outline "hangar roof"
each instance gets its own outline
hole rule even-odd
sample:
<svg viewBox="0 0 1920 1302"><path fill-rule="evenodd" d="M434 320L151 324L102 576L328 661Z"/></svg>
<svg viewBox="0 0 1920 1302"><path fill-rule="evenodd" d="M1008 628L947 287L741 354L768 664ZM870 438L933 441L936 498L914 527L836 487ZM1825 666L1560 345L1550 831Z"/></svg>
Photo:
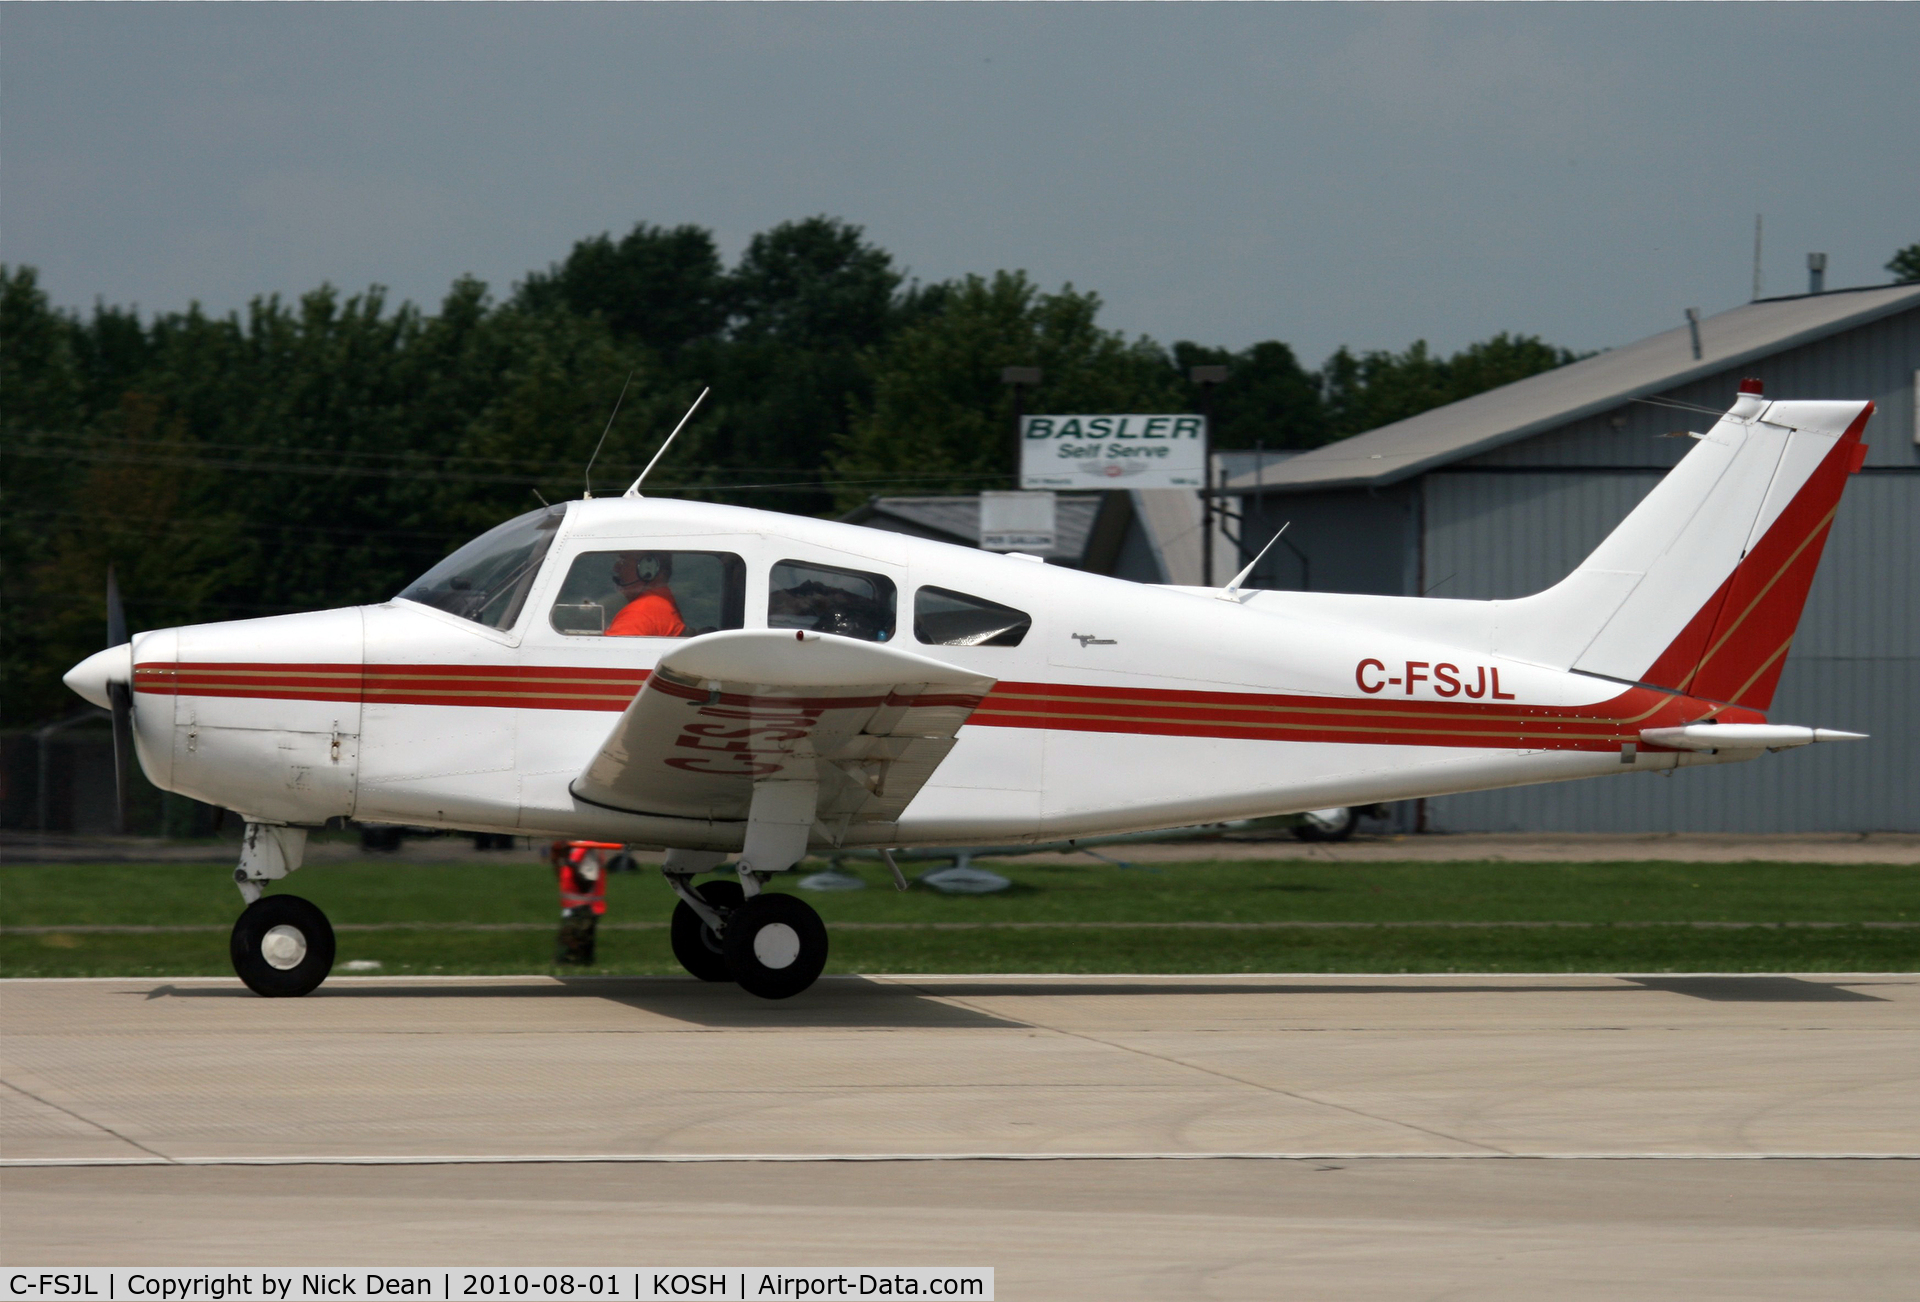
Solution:
<svg viewBox="0 0 1920 1302"><path fill-rule="evenodd" d="M1920 284L1903 284L1758 300L1700 321L1701 357L1694 358L1686 325L1269 465L1262 476L1264 488L1285 491L1385 485L1655 393L1920 305ZM1257 487L1253 474L1229 478L1228 490Z"/></svg>

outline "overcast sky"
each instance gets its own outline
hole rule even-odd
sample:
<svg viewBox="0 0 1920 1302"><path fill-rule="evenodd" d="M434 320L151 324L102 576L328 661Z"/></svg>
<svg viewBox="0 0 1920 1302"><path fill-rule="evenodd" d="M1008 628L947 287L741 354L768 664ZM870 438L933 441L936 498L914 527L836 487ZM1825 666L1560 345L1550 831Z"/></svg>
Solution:
<svg viewBox="0 0 1920 1302"><path fill-rule="evenodd" d="M1338 344L1399 349L1420 336L1447 350L1507 329L1584 350L1623 343L1749 297L1754 214L1766 216L1765 291L1803 291L1808 250L1830 254L1829 286L1884 283L1886 259L1920 234L1920 5L1704 5L118 5L0 5L0 260L35 265L58 303L231 310L256 293L376 283L434 305L455 275L471 271L502 291L585 235L650 222L709 226L730 259L757 229L817 212L852 220L922 280L1011 267L1101 293L1111 327L1231 346L1282 338L1314 365Z"/></svg>

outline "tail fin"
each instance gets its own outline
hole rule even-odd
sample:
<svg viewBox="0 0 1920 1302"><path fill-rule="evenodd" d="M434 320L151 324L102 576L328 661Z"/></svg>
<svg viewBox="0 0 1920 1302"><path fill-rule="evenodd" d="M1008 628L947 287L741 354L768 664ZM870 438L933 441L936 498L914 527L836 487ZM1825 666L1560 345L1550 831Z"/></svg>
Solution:
<svg viewBox="0 0 1920 1302"><path fill-rule="evenodd" d="M1579 671L1686 692L1763 711L1769 706L1846 480L1865 456L1860 436L1874 408L1871 402L1766 402L1750 380L1735 405L1566 581L1534 597L1507 604L1500 623L1515 643L1554 644L1555 659Z"/></svg>

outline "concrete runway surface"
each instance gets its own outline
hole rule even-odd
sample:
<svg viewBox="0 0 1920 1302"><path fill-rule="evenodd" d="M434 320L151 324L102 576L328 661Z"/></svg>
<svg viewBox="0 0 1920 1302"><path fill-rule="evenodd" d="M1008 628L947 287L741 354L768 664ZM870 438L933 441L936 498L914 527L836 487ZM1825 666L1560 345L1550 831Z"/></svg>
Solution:
<svg viewBox="0 0 1920 1302"><path fill-rule="evenodd" d="M1552 975L830 978L801 998L776 1005L683 978L336 979L306 1000L259 1000L229 980L8 981L0 991L0 1254L8 1264L580 1264L994 1265L1001 1298L1913 1298L1920 1277L1920 975L1599 976Z"/></svg>

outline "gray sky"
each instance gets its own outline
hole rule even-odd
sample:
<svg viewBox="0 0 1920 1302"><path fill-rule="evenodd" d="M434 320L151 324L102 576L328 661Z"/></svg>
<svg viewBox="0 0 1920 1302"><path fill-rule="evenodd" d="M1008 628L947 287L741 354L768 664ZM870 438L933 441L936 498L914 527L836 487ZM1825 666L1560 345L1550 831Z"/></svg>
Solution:
<svg viewBox="0 0 1920 1302"><path fill-rule="evenodd" d="M1830 253L1829 286L1882 283L1886 259L1920 233L1920 5L1821 5L95 5L0 5L0 260L36 265L56 302L230 309L263 292L376 283L431 305L463 271L505 288L585 235L646 221L710 226L728 256L773 222L823 212L853 220L922 280L1006 267L1101 293L1111 327L1233 346L1279 337L1316 365L1336 345L1400 348L1419 336L1449 350L1505 328L1584 350L1622 343L1748 298L1754 213L1766 215L1766 292L1802 291L1808 250Z"/></svg>

